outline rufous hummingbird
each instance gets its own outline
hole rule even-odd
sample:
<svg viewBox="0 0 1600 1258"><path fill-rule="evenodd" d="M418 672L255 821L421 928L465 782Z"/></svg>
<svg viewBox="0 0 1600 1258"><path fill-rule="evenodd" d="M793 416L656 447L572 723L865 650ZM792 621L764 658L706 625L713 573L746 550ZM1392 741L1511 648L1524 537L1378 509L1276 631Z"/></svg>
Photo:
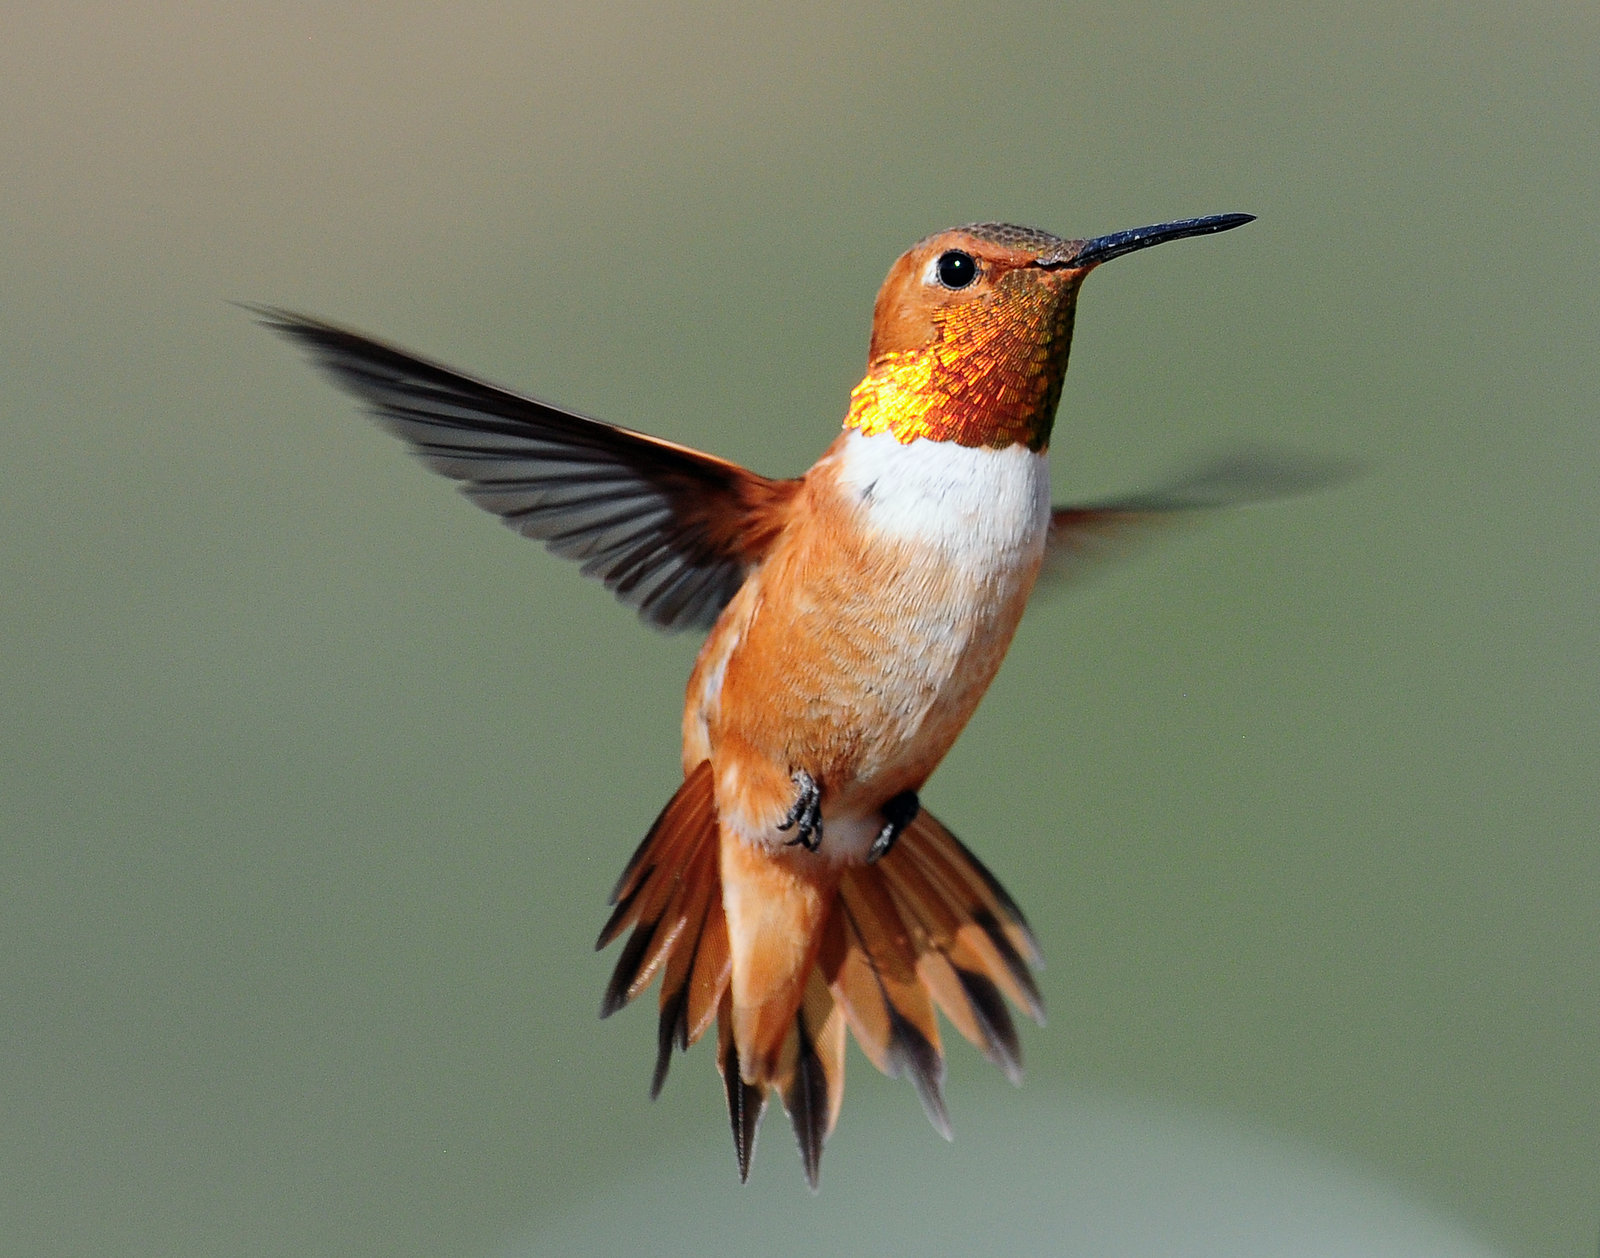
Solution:
<svg viewBox="0 0 1600 1258"><path fill-rule="evenodd" d="M295 340L436 471L460 481L467 497L604 582L647 621L664 629L710 629L690 677L682 725L684 781L622 872L597 947L630 932L600 1007L606 1017L661 978L658 1053L650 1094L662 1088L673 1048L686 1049L715 1025L740 1177L745 1179L766 1099L776 1092L796 1131L807 1181L816 1188L821 1150L840 1113L847 1031L881 1072L909 1076L934 1127L949 1136L937 1011L1016 1082L1021 1049L1006 1001L1041 1021L1036 942L1019 908L984 865L920 804L920 793L994 678L1043 566L1111 528L1206 501L1205 476L1141 498L1051 508L1047 457L1082 281L1101 262L1169 240L1230 230L1253 216L1227 213L1074 241L1019 226L981 222L928 236L895 261L876 301L866 375L853 391L841 433L802 478L773 480L678 444L588 419L479 381L343 329L278 309L257 309L267 326Z"/></svg>

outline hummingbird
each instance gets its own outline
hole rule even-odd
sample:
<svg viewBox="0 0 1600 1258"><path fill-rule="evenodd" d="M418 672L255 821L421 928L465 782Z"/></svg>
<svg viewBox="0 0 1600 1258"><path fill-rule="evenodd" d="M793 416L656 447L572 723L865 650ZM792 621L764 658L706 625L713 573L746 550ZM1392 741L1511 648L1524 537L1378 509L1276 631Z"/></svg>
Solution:
<svg viewBox="0 0 1600 1258"><path fill-rule="evenodd" d="M774 1093L791 1120L808 1184L816 1191L822 1150L840 1115L848 1037L884 1075L909 1077L933 1126L949 1139L939 1015L1017 1083L1022 1049L1008 1004L1042 1024L1038 944L1020 908L988 868L921 804L922 790L994 679L1039 577L1130 525L1254 495L1259 477L1213 468L1147 495L1052 507L1047 459L1082 283L1103 262L1168 241L1232 230L1254 217L1238 213L1180 220L1079 240L1005 223L975 223L926 236L895 261L876 299L865 375L852 392L841 431L803 477L776 480L674 442L593 420L471 377L324 321L272 307L252 307L264 324L297 344L434 470L458 481L469 499L601 580L648 623L665 630L708 630L689 680L682 722L682 781L617 879L597 949L627 935L600 1006L606 1018L660 980L653 1098L664 1085L671 1059L714 1029L741 1182L748 1177L760 1119Z"/></svg>

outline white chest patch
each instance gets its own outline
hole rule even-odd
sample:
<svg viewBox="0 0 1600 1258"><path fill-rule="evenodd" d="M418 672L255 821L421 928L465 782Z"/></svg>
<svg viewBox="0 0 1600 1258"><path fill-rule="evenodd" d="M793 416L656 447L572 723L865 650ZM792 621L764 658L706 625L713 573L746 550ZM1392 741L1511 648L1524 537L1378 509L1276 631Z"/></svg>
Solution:
<svg viewBox="0 0 1600 1258"><path fill-rule="evenodd" d="M866 436L851 430L840 453L839 484L841 491L861 504L871 528L902 539L919 541L943 552L949 561L985 569L1004 568L1026 560L1043 547L1050 517L1050 493L1047 455L1017 445L1001 449L963 447L955 443L919 439L904 445L888 432Z"/></svg>

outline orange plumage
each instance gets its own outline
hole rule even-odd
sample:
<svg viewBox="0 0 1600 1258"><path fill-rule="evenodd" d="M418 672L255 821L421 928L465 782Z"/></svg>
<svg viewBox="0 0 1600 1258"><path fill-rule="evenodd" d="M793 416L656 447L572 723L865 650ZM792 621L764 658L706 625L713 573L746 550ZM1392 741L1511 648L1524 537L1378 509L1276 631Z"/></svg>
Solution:
<svg viewBox="0 0 1600 1258"><path fill-rule="evenodd" d="M741 1177L745 1177L766 1099L775 1092L792 1120L810 1184L840 1111L847 1032L881 1072L910 1076L933 1124L948 1136L938 1012L1016 1081L1021 1050L1006 1002L1040 1020L1036 945L1021 912L985 867L920 805L919 792L967 722L1001 664L1042 566L1108 529L1190 505L1182 482L1165 496L1052 510L1046 457L1081 281L1101 261L1165 240L1227 229L1249 220L1240 214L1167 224L1080 242L1008 225L980 224L930 236L896 262L878 299L868 366L839 436L803 479L774 481L678 445L575 416L312 319L264 309L267 324L299 341L435 469L460 481L470 498L595 574L658 626L710 628L689 683L683 722L683 782L621 875L599 947L628 934L601 1006L607 1016L660 980L656 1093L674 1052L698 1041L714 1022Z"/></svg>

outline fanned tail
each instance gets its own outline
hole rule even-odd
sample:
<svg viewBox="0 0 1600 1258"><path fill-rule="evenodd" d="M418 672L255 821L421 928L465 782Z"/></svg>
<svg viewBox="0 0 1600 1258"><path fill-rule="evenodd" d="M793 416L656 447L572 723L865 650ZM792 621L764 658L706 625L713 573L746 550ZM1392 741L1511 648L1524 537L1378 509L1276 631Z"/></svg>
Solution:
<svg viewBox="0 0 1600 1258"><path fill-rule="evenodd" d="M1042 1002L1031 971L1039 964L1038 947L1023 915L992 874L931 814L921 811L883 859L872 865L835 866L822 855L758 848L718 834L709 763L691 773L630 861L613 894L614 911L597 944L602 948L632 928L602 1002L602 1017L625 1005L662 974L658 1047L651 1096L664 1084L673 1048L686 1049L718 1021L718 1051L741 1181L748 1177L759 1122L774 1091L793 1124L808 1184L816 1189L823 1146L837 1123L842 1101L847 1027L876 1068L892 1077L908 1075L933 1126L949 1139L950 1126L942 1095L944 1064L936 1009L1015 1083L1021 1080L1021 1049L1008 1001L1042 1024ZM792 938L772 938L778 918L791 922ZM725 879L739 884L730 902ZM724 902L742 903L731 915Z"/></svg>

